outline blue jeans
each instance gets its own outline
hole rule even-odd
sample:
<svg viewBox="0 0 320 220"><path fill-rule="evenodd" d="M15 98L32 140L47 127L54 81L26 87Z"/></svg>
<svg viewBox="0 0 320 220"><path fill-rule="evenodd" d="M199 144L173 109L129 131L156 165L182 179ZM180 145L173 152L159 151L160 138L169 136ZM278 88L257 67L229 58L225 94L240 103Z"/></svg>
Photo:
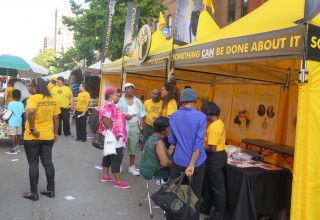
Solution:
<svg viewBox="0 0 320 220"><path fill-rule="evenodd" d="M54 142L54 140L25 140L24 142L24 146L29 166L29 176L31 189L31 193L36 194L37 192L37 188L39 176L39 157L41 160L41 162L45 170L47 181L47 190L49 191L53 191L55 190L54 181L55 171L54 166L52 162L52 149Z"/></svg>

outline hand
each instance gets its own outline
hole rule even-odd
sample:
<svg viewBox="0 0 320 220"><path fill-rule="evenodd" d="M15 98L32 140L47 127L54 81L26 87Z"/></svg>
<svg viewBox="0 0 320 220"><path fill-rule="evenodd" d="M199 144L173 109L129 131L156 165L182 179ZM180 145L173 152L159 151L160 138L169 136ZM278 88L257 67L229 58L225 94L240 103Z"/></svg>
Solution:
<svg viewBox="0 0 320 220"><path fill-rule="evenodd" d="M132 119L132 115L128 114L125 114L125 118L128 120L131 120Z"/></svg>
<svg viewBox="0 0 320 220"><path fill-rule="evenodd" d="M185 171L186 176L189 177L193 175L194 173L194 167L188 166Z"/></svg>
<svg viewBox="0 0 320 220"><path fill-rule="evenodd" d="M54 134L54 141L55 143L58 139L58 134Z"/></svg>
<svg viewBox="0 0 320 220"><path fill-rule="evenodd" d="M38 131L34 129L31 133L37 140L40 136L40 132L38 132Z"/></svg>

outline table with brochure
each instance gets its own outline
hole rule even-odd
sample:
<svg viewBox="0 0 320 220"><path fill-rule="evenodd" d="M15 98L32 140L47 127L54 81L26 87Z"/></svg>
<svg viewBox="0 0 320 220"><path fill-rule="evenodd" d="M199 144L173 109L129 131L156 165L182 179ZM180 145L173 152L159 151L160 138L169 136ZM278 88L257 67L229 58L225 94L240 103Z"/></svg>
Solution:
<svg viewBox="0 0 320 220"><path fill-rule="evenodd" d="M281 213L289 216L290 206L292 175L290 170L270 164L251 160L251 156L244 153L235 153L228 157L228 162L226 170L227 190L227 211L228 219L235 220L256 220L260 216L271 216L270 219L274 219L277 214Z"/></svg>

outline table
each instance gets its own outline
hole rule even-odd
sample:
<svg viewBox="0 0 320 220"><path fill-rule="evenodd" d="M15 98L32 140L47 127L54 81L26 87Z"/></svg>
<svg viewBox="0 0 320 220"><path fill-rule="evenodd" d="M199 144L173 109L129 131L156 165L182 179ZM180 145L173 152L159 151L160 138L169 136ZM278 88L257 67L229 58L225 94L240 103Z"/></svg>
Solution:
<svg viewBox="0 0 320 220"><path fill-rule="evenodd" d="M244 138L246 139L242 139L241 142L246 144L246 148L248 148L248 145L256 146L260 148L260 155L262 152L262 150L267 150L272 151L276 153L278 153L284 156L290 157L294 157L294 147L286 145L276 143L264 140L258 139L250 139Z"/></svg>
<svg viewBox="0 0 320 220"><path fill-rule="evenodd" d="M3 121L0 121L0 139L8 139L9 137L7 135L7 130L8 124Z"/></svg>
<svg viewBox="0 0 320 220"><path fill-rule="evenodd" d="M227 215L229 220L257 220L259 215L275 215L284 210L289 217L291 194L292 173L287 169L277 170L266 170L258 167L240 168L228 164L226 169L227 191Z"/></svg>

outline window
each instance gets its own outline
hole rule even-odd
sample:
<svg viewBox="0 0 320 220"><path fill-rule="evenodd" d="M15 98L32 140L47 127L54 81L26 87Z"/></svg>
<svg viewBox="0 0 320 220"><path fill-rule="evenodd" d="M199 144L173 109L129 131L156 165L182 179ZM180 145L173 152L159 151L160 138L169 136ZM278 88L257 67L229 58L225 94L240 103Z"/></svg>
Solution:
<svg viewBox="0 0 320 220"><path fill-rule="evenodd" d="M246 15L248 11L248 0L242 0L242 6L241 17L242 17Z"/></svg>
<svg viewBox="0 0 320 220"><path fill-rule="evenodd" d="M236 5L236 0L229 0L228 3L228 22L230 22L235 21Z"/></svg>
<svg viewBox="0 0 320 220"><path fill-rule="evenodd" d="M171 34L172 24L172 15L169 15L167 18L167 24L169 31L170 35Z"/></svg>

